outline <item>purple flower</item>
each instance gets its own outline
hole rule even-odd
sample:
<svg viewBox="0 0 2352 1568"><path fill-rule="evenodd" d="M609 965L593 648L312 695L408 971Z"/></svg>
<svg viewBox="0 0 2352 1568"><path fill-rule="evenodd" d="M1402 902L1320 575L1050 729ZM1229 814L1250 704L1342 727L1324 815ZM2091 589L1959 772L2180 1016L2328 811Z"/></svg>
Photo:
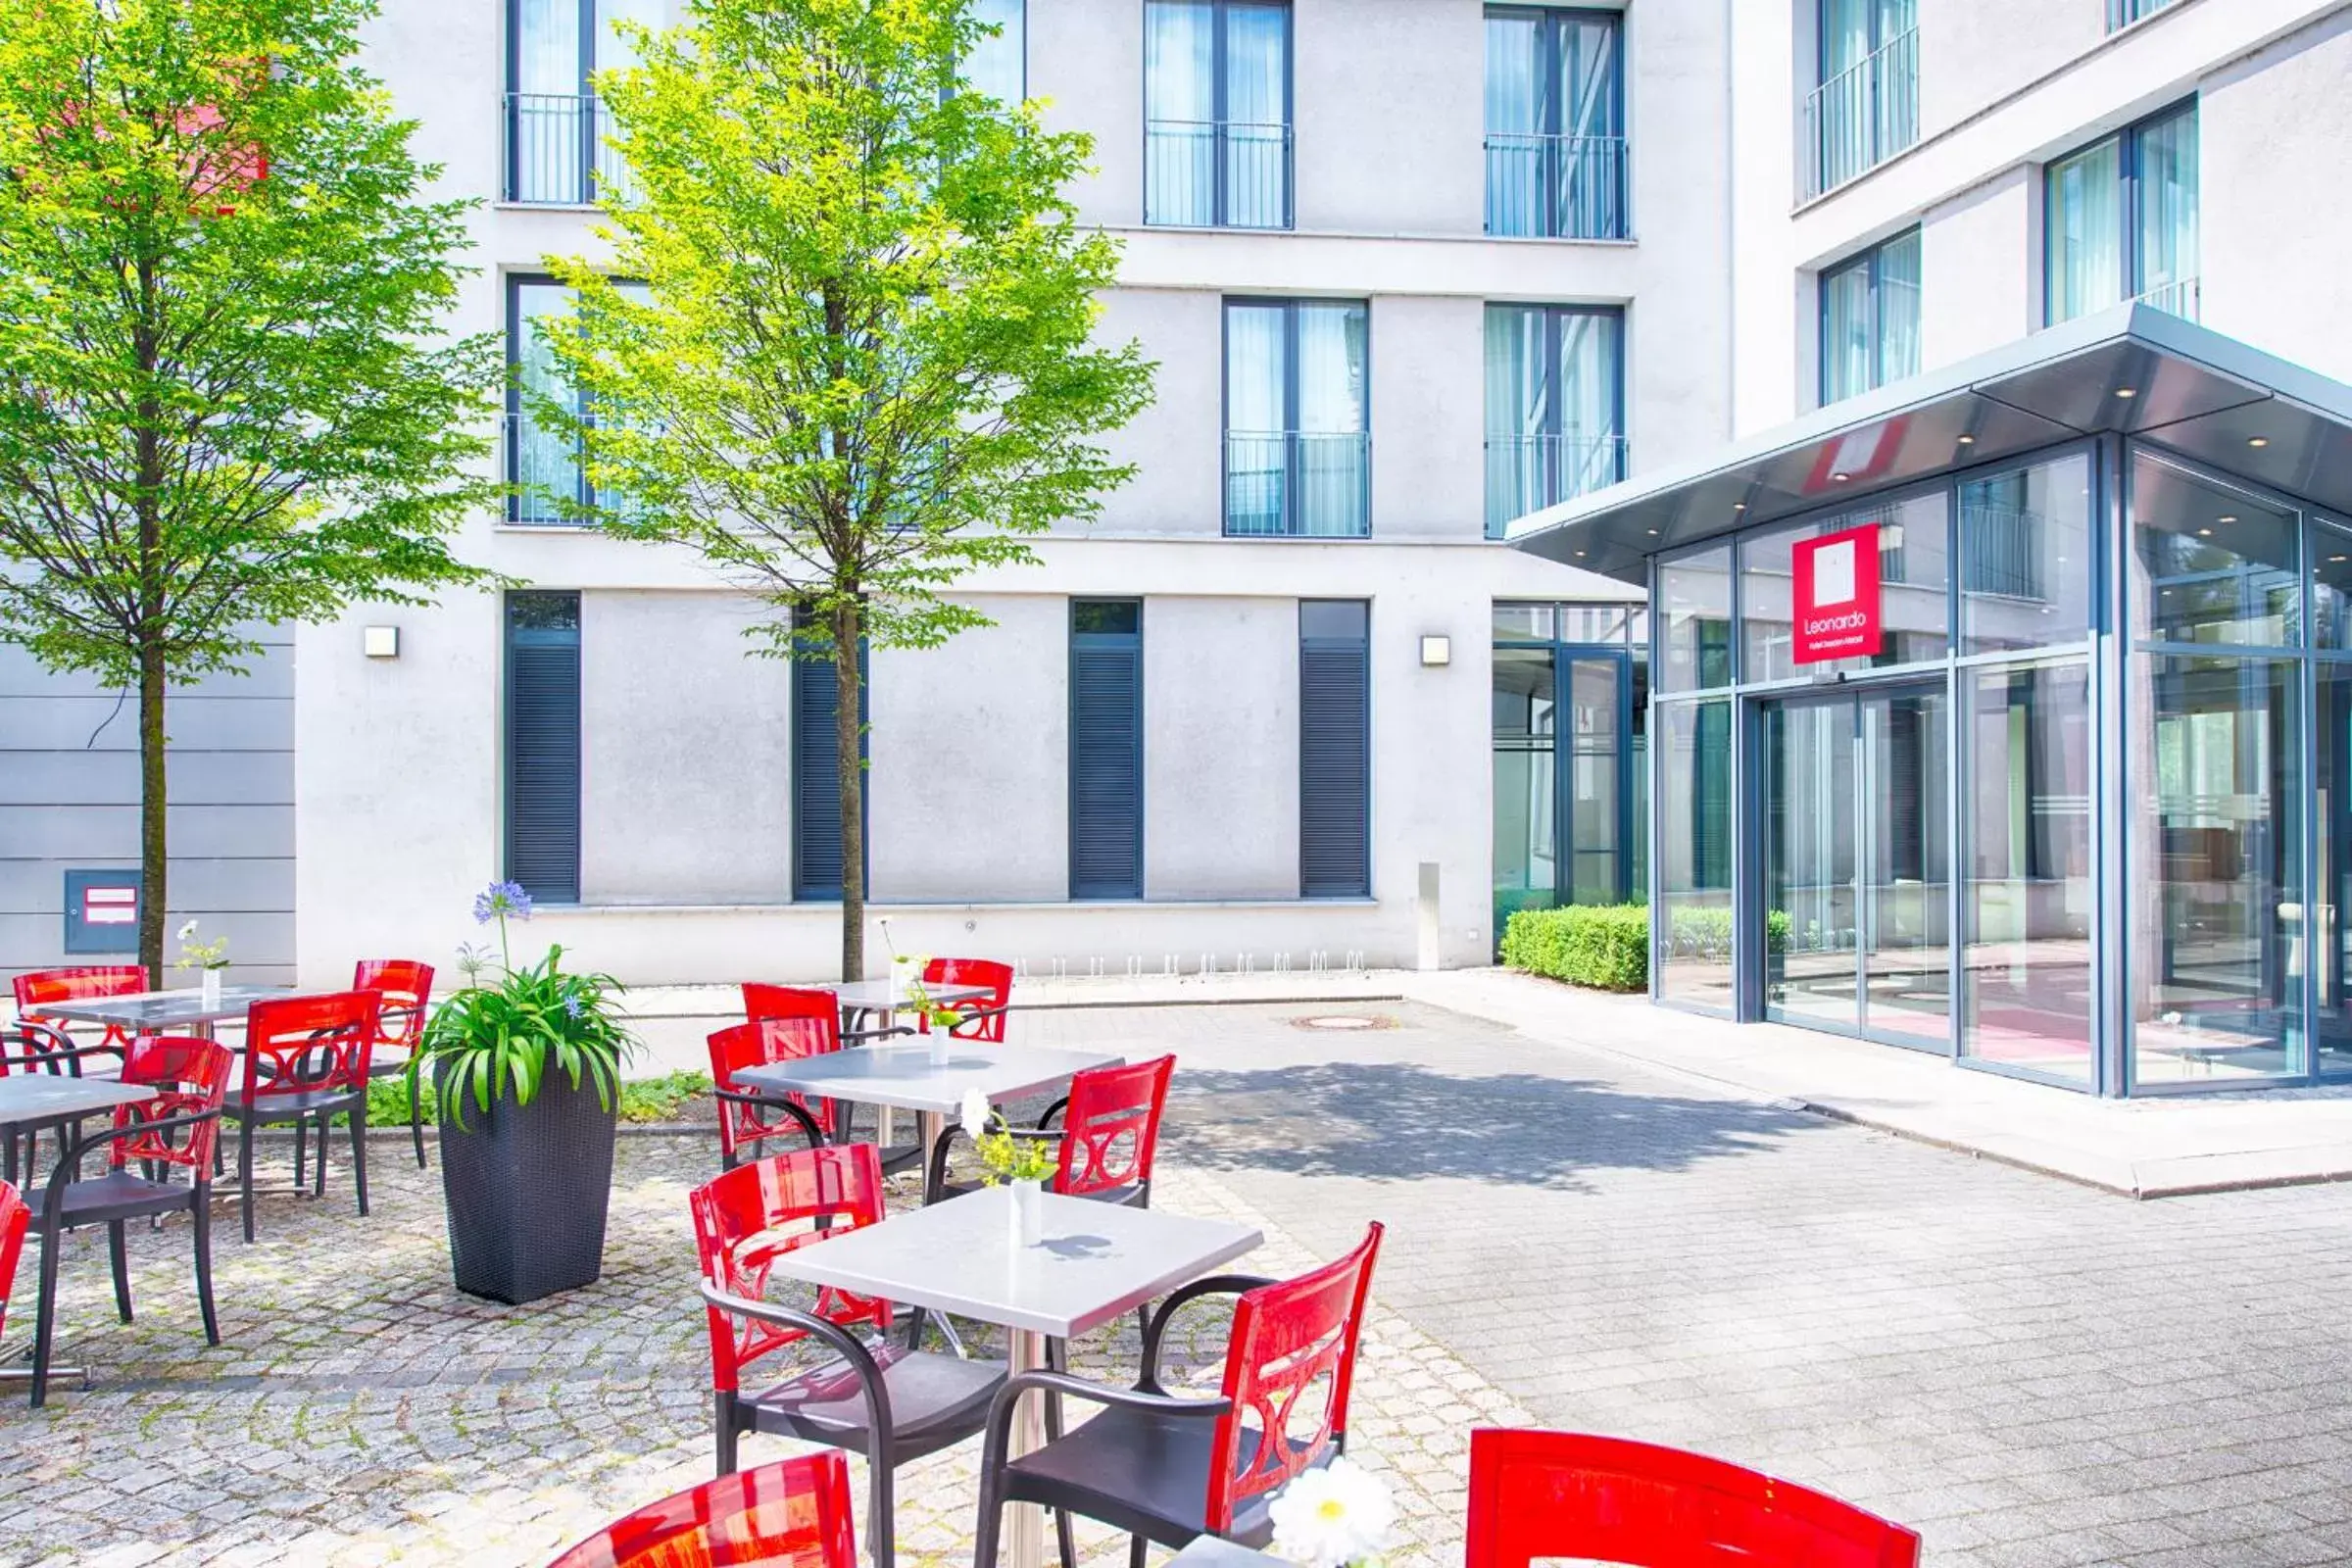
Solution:
<svg viewBox="0 0 2352 1568"><path fill-rule="evenodd" d="M575 993L568 993L564 1000L564 1009L568 1017L576 1021L583 1015L583 1009L579 996Z"/></svg>
<svg viewBox="0 0 2352 1568"><path fill-rule="evenodd" d="M531 918L533 907L530 896L517 882L502 881L492 884L475 898L472 912L476 922L485 924L495 919L509 918L524 922Z"/></svg>

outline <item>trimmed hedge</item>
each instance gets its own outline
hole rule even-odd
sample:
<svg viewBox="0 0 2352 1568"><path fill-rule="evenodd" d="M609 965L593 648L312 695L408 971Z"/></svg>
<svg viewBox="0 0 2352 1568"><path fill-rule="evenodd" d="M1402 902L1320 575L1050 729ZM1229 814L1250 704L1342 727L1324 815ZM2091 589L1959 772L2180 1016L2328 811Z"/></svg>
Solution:
<svg viewBox="0 0 2352 1568"><path fill-rule="evenodd" d="M1505 966L1573 984L1613 992L1644 992L1648 986L1650 909L1643 904L1520 909L1509 915L1500 947ZM1729 961L1732 946L1732 912L1727 908L1678 909L1670 920L1669 939L1674 956ZM1766 946L1775 953L1788 951L1791 922L1787 910L1767 910Z"/></svg>
<svg viewBox="0 0 2352 1568"><path fill-rule="evenodd" d="M1510 915L1501 946L1502 960L1509 967L1582 986L1616 992L1646 991L1649 909L1644 904L1613 906L1576 906L1547 909L1522 909Z"/></svg>

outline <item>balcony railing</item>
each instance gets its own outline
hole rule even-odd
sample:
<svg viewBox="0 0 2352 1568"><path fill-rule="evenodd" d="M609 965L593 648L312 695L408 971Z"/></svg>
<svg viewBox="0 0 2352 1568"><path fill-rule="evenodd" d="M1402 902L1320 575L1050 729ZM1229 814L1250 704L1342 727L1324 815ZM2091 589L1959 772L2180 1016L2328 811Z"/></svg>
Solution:
<svg viewBox="0 0 2352 1568"><path fill-rule="evenodd" d="M1286 536L1354 538L1369 537L1369 433L1229 432L1225 439L1225 533L1236 536Z"/></svg>
<svg viewBox="0 0 2352 1568"><path fill-rule="evenodd" d="M502 432L502 463L505 481L514 489L507 501L507 521L519 525L577 526L578 519L564 512L559 502L586 503L589 499L580 442L565 433L552 429L527 411L505 415Z"/></svg>
<svg viewBox="0 0 2352 1568"><path fill-rule="evenodd" d="M1625 239L1631 234L1628 195L1628 143L1624 137L1490 132L1486 136L1486 232L1501 236L1587 239Z"/></svg>
<svg viewBox="0 0 2352 1568"><path fill-rule="evenodd" d="M1810 199L1845 183L1914 144L1920 135L1918 33L1916 27L1890 40L1859 63L1820 85L1807 98L1804 110L1804 198Z"/></svg>
<svg viewBox="0 0 2352 1568"><path fill-rule="evenodd" d="M1292 227L1292 128L1286 123L1153 120L1147 124L1146 222L1155 224L1279 229Z"/></svg>
<svg viewBox="0 0 2352 1568"><path fill-rule="evenodd" d="M1511 520L1612 484L1625 477L1626 442L1622 436L1575 437L1553 434L1520 435L1489 435L1486 439L1487 533L1500 539Z"/></svg>
<svg viewBox="0 0 2352 1568"><path fill-rule="evenodd" d="M505 105L505 201L521 204L582 206L595 204L602 190L625 195L628 178L626 162L609 143L613 131L611 114L593 96L509 93Z"/></svg>
<svg viewBox="0 0 2352 1568"><path fill-rule="evenodd" d="M2193 322L2198 320L2201 307L2201 280L2196 277L2187 277L2148 289L2133 297L2133 303L2144 304Z"/></svg>
<svg viewBox="0 0 2352 1568"><path fill-rule="evenodd" d="M2167 8L2175 0L2107 0L2107 27L2110 32L2118 30Z"/></svg>

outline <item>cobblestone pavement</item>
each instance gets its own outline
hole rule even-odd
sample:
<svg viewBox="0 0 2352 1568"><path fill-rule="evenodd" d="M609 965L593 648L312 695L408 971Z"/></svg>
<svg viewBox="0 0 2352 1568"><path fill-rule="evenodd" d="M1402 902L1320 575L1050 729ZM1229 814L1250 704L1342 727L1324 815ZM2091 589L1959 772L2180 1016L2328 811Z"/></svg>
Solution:
<svg viewBox="0 0 2352 1568"><path fill-rule="evenodd" d="M1245 1266L1280 1274L1344 1250L1375 1216L1390 1223L1360 1383L1355 1449L1396 1479L1411 1541L1398 1565L1457 1562L1465 1428L1530 1420L1694 1446L1822 1487L1921 1528L1936 1568L2121 1563L2149 1568L2352 1562L2352 1193L2320 1187L2140 1203L1705 1090L1430 1008L1357 1004L1024 1013L1025 1039L1181 1054L1161 1204L1255 1220L1269 1241ZM100 1237L74 1238L66 1266L66 1341L100 1380L38 1413L0 1405L0 1562L534 1563L610 1516L708 1474L707 1369L683 1194L716 1164L706 1140L624 1139L603 1282L524 1310L469 1302L449 1289L436 1173L416 1173L397 1141L375 1146L376 1214L361 1223L333 1181L327 1201L267 1200L260 1245L219 1244L224 1347L206 1351L195 1320L184 1231L133 1232L137 1324L115 1323ZM903 1561L968 1561L974 1445L909 1469L900 1492ZM1133 1367L1132 1328L1080 1347L1080 1371ZM1352 1032L1303 1028L1310 1011L1374 1020ZM1222 1325L1192 1324L1192 1360L1205 1366ZM1124 1560L1111 1540L1087 1536L1090 1562ZM747 1439L747 1460L788 1451L776 1440Z"/></svg>

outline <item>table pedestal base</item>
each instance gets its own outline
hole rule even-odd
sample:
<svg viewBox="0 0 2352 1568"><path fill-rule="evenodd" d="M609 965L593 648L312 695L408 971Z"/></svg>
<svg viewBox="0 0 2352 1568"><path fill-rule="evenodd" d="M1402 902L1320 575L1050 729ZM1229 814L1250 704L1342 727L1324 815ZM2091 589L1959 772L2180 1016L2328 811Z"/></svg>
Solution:
<svg viewBox="0 0 2352 1568"><path fill-rule="evenodd" d="M1008 1568L1044 1568L1047 1511L1031 1503L1008 1504L1004 1539L1004 1559ZM1009 1436L1009 1453L1016 1457L1036 1450L1045 1443L1044 1395L1036 1394L1022 1399L1015 1409ZM1008 1373L1012 1376L1048 1368L1047 1340L1044 1335L1008 1329Z"/></svg>

